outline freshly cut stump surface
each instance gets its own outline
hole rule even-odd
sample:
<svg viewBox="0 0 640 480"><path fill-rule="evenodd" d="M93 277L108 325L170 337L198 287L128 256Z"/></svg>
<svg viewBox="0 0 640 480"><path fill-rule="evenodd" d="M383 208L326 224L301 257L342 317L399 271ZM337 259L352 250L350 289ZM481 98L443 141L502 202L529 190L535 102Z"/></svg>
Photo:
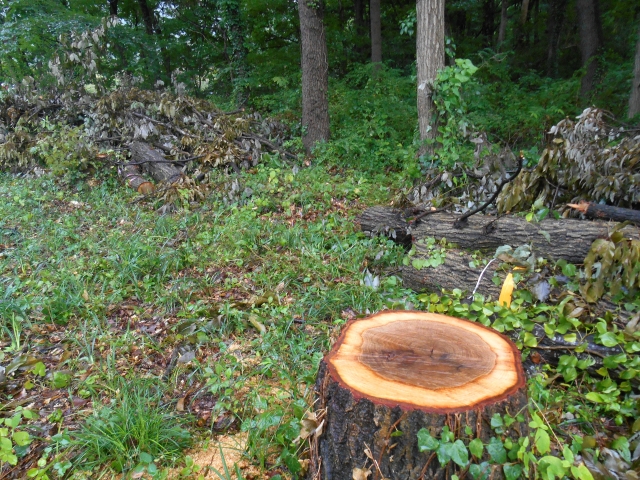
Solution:
<svg viewBox="0 0 640 480"><path fill-rule="evenodd" d="M423 312L385 311L364 319L349 322L336 343L321 364L316 386L321 409L326 409L325 427L312 452L312 476L328 480L342 479L350 480L360 473L355 469L370 469L374 478L381 475L389 479L448 478L462 470L453 464L440 465L432 452L419 452L416 433L423 427L437 438L445 425L465 443L476 437L487 443L492 435L490 420L495 413L526 414L527 403L524 374L520 360L520 352L510 340L493 330L476 323L447 316ZM507 434L515 439L527 433L526 422L515 422ZM501 478L501 466L493 466L493 478ZM467 425L471 428L471 436L464 432Z"/></svg>

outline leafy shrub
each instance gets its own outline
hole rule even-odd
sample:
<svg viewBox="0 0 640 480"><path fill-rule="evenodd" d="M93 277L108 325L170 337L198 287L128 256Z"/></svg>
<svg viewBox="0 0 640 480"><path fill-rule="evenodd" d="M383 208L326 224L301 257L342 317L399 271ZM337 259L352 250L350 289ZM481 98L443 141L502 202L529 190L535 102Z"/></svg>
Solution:
<svg viewBox="0 0 640 480"><path fill-rule="evenodd" d="M43 164L50 168L53 174L61 176L70 173L80 173L95 169L98 152L96 145L87 138L82 127L74 127L66 125L59 127L54 126L43 120L45 130L37 136L36 145L29 151L40 159Z"/></svg>
<svg viewBox="0 0 640 480"><path fill-rule="evenodd" d="M411 145L415 129L417 114L415 102L415 87L411 79L402 75L399 71L381 67L374 72L372 65L363 65L350 72L343 80L331 82L330 91L330 107L332 131L332 139L325 144L318 145L314 153L321 162L331 162L374 171L382 171L388 168L395 169L402 168L408 159L413 157L413 150L404 146Z"/></svg>
<svg viewBox="0 0 640 480"><path fill-rule="evenodd" d="M544 141L544 134L549 128L563 117L579 113L578 97L579 77L557 80L542 76L532 70L513 79L508 55L498 56L489 51L480 55L483 61L473 81L465 85L464 94L468 105L470 121L478 131L485 131L491 140L510 145L512 149L529 147L533 144L541 145Z"/></svg>

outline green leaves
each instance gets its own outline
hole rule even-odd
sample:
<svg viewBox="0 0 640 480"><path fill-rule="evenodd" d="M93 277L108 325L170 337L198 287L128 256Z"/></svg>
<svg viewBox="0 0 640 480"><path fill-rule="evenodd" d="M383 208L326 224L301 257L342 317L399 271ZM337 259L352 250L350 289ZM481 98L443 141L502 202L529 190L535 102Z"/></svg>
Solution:
<svg viewBox="0 0 640 480"><path fill-rule="evenodd" d="M507 453L503 443L499 438L492 437L489 443L486 447L488 453L493 463L502 464L506 462L507 458Z"/></svg>
<svg viewBox="0 0 640 480"><path fill-rule="evenodd" d="M437 449L439 445L438 440L433 437L424 427L417 433L418 441L418 447L421 452L426 451L433 451Z"/></svg>
<svg viewBox="0 0 640 480"><path fill-rule="evenodd" d="M473 456L474 456L478 459L482 457L484 446L482 442L479 438L474 438L469 444L469 450Z"/></svg>
<svg viewBox="0 0 640 480"><path fill-rule="evenodd" d="M534 443L536 448L540 454L544 454L550 452L550 438L548 433L544 429L540 428L535 432Z"/></svg>
<svg viewBox="0 0 640 480"><path fill-rule="evenodd" d="M441 433L441 440L434 438L424 427L417 433L418 441L418 445L421 452L426 451L435 451L440 465L445 465L451 461L461 467L465 467L469 462L469 452L466 445L460 439L453 441L453 435L446 426ZM477 446L473 447L477 450Z"/></svg>
<svg viewBox="0 0 640 480"><path fill-rule="evenodd" d="M467 448L461 440L456 440L454 443L442 442L437 450L437 455L440 465L445 465L450 461L452 461L461 467L465 467L468 463L468 452Z"/></svg>

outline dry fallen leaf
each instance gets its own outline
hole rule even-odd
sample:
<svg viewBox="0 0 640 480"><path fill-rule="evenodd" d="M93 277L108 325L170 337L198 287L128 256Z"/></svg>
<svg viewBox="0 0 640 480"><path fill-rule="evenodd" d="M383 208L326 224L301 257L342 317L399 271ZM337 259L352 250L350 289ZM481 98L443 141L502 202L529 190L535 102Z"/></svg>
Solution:
<svg viewBox="0 0 640 480"><path fill-rule="evenodd" d="M352 479L355 480L367 480L368 476L372 473L370 469L366 469L354 468L352 474Z"/></svg>

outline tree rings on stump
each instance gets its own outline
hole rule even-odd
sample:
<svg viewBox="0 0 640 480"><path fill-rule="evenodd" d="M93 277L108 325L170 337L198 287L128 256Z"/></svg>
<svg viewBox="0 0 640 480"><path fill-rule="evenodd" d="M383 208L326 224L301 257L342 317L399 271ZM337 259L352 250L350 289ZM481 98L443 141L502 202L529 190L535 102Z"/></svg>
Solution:
<svg viewBox="0 0 640 480"><path fill-rule="evenodd" d="M476 323L447 316L423 312L385 311L367 318L349 322L336 343L321 364L316 385L320 410L325 415L323 433L312 446L311 476L328 480L351 480L369 469L373 478L385 478L393 480L449 478L463 469L453 464L440 465L434 452L419 452L417 433L424 427L437 439L445 426L466 444L475 437L487 444L492 435L490 419L496 413L512 415L526 414L527 401L524 375L518 349L510 340L491 329ZM507 433L514 439L527 434L527 424L515 422ZM501 466L492 466L492 478L502 477Z"/></svg>

